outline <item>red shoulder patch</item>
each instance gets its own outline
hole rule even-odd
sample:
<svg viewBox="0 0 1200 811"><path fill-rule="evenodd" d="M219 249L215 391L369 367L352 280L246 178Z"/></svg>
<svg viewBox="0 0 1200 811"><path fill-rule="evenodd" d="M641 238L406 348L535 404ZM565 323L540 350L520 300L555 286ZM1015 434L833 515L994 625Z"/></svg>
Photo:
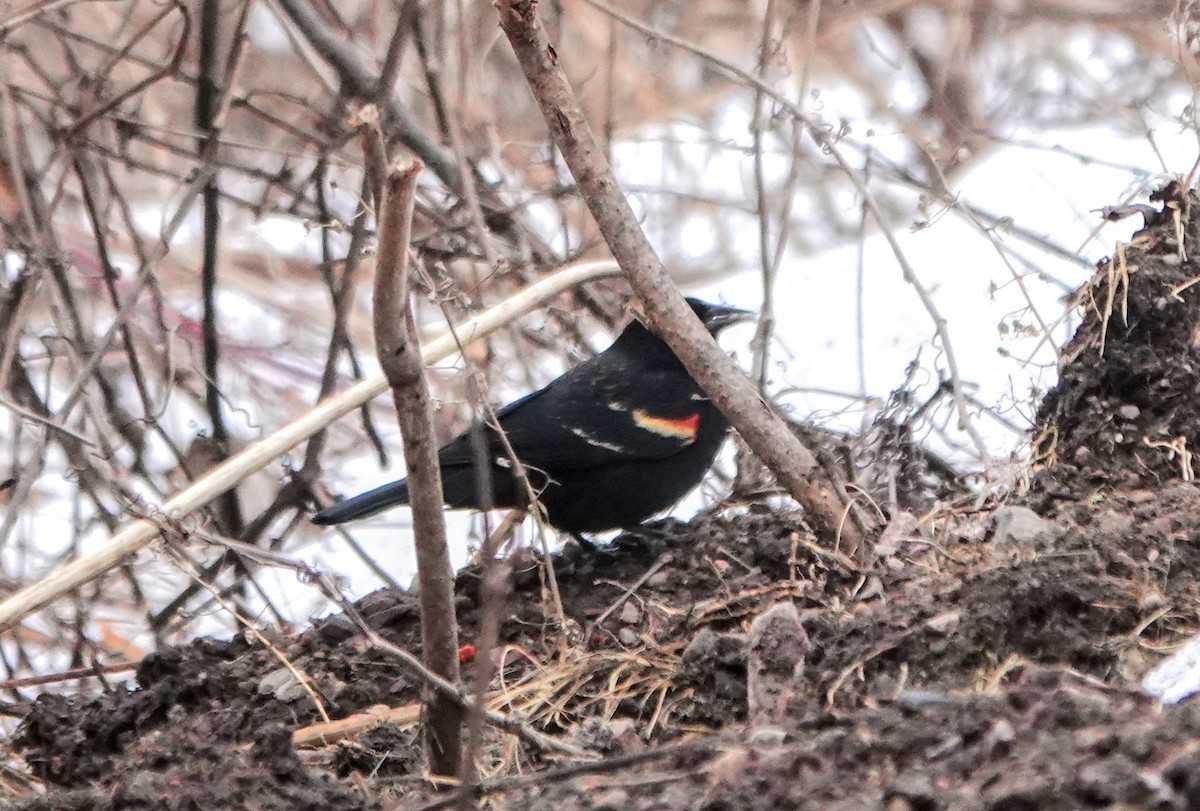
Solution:
<svg viewBox="0 0 1200 811"><path fill-rule="evenodd" d="M633 413L634 420L639 427L664 436L684 440L685 444L691 444L695 441L700 419L698 412L685 417L659 417L637 408Z"/></svg>

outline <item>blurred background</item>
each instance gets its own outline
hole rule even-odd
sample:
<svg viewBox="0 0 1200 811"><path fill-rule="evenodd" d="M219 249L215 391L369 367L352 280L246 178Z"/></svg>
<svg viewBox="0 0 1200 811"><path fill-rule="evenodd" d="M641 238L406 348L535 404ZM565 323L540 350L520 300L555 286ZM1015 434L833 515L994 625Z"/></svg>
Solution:
<svg viewBox="0 0 1200 811"><path fill-rule="evenodd" d="M550 139L489 2L170 1L8 3L0 14L0 217L5 246L0 282L0 588L5 594L104 544L118 526L154 508L221 459L305 413L321 397L376 369L369 325L375 225L364 199L357 121L377 108L397 158L424 161L415 225L419 322L430 336L569 262L608 255ZM1032 415L1074 324L1076 288L1141 225L1137 214L1106 224L1101 209L1141 203L1172 176L1193 180L1200 156L1195 87L1200 20L1193 3L1055 0L802 2L571 0L538 4L559 56L650 238L684 292L762 311L759 325L730 330L722 342L791 418L838 431L862 431L883 415L980 489L1018 484ZM214 538L234 538L312 564L357 596L413 577L406 509L333 533L307 524L313 500L347 495L403 475L390 398L381 398L256 474L203 512L172 521L172 553L139 557L28 619L0 643L0 667L7 676L125 661L201 632L229 635L245 624L297 626L330 609L321 593L289 572L229 556ZM504 403L602 348L628 315L626 287L612 279L564 296L433 372L443 436L464 428L482 402ZM721 502L733 479L732 453L678 515ZM464 515L450 525L459 563L482 538L479 521Z"/></svg>

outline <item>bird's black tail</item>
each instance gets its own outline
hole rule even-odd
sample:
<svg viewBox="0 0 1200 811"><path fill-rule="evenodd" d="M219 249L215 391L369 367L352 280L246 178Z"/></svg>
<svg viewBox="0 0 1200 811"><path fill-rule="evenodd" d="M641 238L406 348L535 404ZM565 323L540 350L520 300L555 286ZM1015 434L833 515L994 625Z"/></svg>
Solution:
<svg viewBox="0 0 1200 811"><path fill-rule="evenodd" d="M375 489L341 501L315 514L311 519L314 524L323 525L331 525L368 517L393 506L408 503L409 493L406 481L402 480L387 484Z"/></svg>

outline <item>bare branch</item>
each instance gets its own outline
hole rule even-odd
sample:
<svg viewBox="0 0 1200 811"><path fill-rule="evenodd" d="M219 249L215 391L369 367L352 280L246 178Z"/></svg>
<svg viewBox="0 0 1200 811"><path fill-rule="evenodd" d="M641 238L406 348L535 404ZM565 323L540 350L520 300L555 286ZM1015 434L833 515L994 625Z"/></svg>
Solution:
<svg viewBox="0 0 1200 811"><path fill-rule="evenodd" d="M373 298L376 351L393 396L402 439L412 511L417 562L423 659L427 668L450 682L459 681L457 621L454 606L453 572L447 547L441 478L431 396L424 374L419 342L409 305L409 253L412 215L417 178L423 166L416 160L405 170L392 169L384 180L379 213L379 258ZM461 766L463 714L459 705L435 693L426 704L427 750L432 773L457 776Z"/></svg>
<svg viewBox="0 0 1200 811"><path fill-rule="evenodd" d="M622 193L580 107L536 12L537 4L528 0L510 0L498 4L500 23L515 52L549 128L618 264L645 305L647 325L670 346L696 381L715 402L753 450L806 509L829 540L844 538L853 549L864 548L862 531L853 523L845 520L847 510L830 487L814 478L820 469L815 458L762 400L752 384L720 349L688 307L638 225L636 217Z"/></svg>
<svg viewBox="0 0 1200 811"><path fill-rule="evenodd" d="M226 490L326 426L387 390L388 384L382 374L365 379L348 389L321 402L313 410L267 437L251 444L212 470L162 505L161 512L181 517L206 505ZM145 548L157 539L159 531L155 523L139 519L116 533L102 549L66 564L18 591L0 603L0 630L10 629L29 613L43 607L117 565L126 557ZM581 283L617 273L619 269L612 262L591 262L572 266L536 283L482 314L455 328L457 339L466 343L483 337L533 309L550 298ZM426 364L437 363L451 356L457 344L455 336L447 334L427 343L422 357Z"/></svg>

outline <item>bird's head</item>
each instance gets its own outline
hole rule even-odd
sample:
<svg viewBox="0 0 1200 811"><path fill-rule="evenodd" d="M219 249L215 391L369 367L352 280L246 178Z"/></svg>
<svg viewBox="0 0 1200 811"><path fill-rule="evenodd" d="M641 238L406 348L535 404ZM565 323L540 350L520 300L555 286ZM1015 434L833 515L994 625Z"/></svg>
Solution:
<svg viewBox="0 0 1200 811"><path fill-rule="evenodd" d="M686 301L710 333L715 337L725 328L734 324L743 322L754 318L754 312L719 304L714 304L690 297Z"/></svg>
<svg viewBox="0 0 1200 811"><path fill-rule="evenodd" d="M651 332L644 324L644 318L635 304L634 311L635 318L627 325L614 344L618 351L636 352L639 356L646 358L659 353L664 360L674 364L679 362L665 343ZM685 300L710 333L715 337L726 327L753 318L754 314L748 311L724 305L709 303L693 297Z"/></svg>

